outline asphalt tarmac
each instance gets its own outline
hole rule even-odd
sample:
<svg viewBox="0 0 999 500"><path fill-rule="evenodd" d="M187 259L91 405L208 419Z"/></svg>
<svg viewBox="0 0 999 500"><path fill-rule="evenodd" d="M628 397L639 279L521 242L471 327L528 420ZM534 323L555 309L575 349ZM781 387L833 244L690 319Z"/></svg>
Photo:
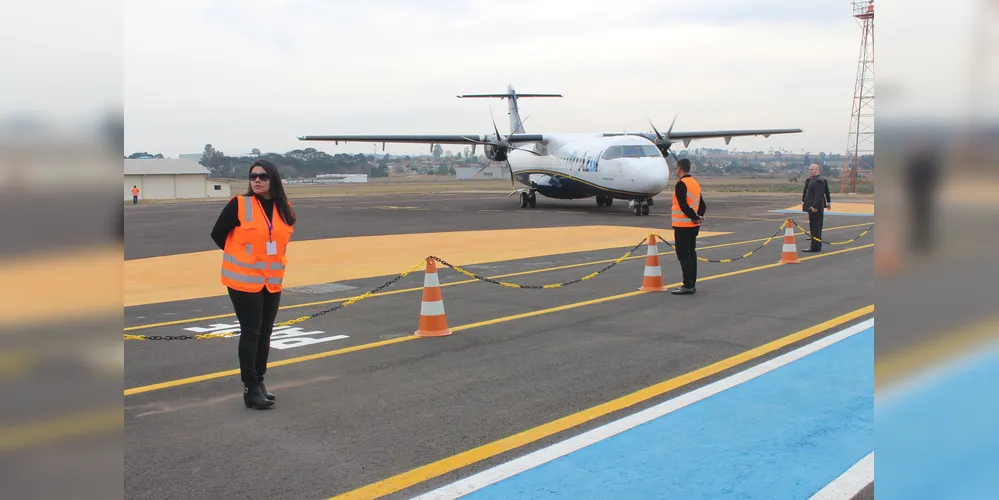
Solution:
<svg viewBox="0 0 999 500"><path fill-rule="evenodd" d="M441 268L439 272L451 337L413 338L419 317L423 271L413 272L378 295L276 332L267 376L268 388L279 396L274 410L250 411L242 405L235 339L126 341L125 406L125 490L127 498L326 498L341 494L556 420L763 345L873 304L873 231L853 243L825 247L821 254L800 253L800 265L779 265L782 237L750 256L732 263L699 263L698 295L678 297L663 293L639 293L645 262L645 244L618 264L589 280L554 289L505 288ZM649 227L669 239L669 198L657 199L650 216L634 216L623 203L598 208L591 199L569 202L539 198L538 209L520 209L517 200L503 195L457 193L445 195L403 195L375 200L349 197L304 199L296 204L300 222L296 239L593 224ZM126 207L126 260L216 249L208 236L222 202ZM706 230L727 233L698 240L701 256L711 259L734 258L752 250L776 232L787 215L768 212L794 204L795 196L709 195ZM125 310L126 333L142 335L190 335L236 327L227 297L135 306ZM639 242L622 240L620 248L469 266L467 271L521 285L568 282L604 268ZM408 498L704 385L747 366L740 365L705 376L627 408L399 489L391 498ZM386 275L284 292L278 322L318 313L394 278ZM827 240L850 240L873 223L873 217L828 216L825 222ZM666 244L658 245L667 287L680 280L679 266ZM754 364L797 347L794 342L746 363ZM794 219L807 227L805 214Z"/></svg>

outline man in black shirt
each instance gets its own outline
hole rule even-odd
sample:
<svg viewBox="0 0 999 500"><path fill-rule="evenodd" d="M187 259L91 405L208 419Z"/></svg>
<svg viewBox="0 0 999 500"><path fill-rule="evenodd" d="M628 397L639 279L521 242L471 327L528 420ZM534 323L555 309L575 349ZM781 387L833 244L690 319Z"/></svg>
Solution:
<svg viewBox="0 0 999 500"><path fill-rule="evenodd" d="M678 160L676 167L676 173L678 180L674 188L672 211L672 224L674 235L674 248L681 267L683 279L683 285L674 289L671 293L677 295L696 294L697 262L696 241L706 210L706 205L701 193L701 186L690 174L691 163L688 158Z"/></svg>
<svg viewBox="0 0 999 500"><path fill-rule="evenodd" d="M802 198L802 211L808 213L809 221L809 233L814 237L810 239L810 247L802 252L820 252L822 244L820 240L823 226L824 210L831 207L831 200L827 180L820 176L820 166L816 164L811 164L808 169L810 177L806 180Z"/></svg>

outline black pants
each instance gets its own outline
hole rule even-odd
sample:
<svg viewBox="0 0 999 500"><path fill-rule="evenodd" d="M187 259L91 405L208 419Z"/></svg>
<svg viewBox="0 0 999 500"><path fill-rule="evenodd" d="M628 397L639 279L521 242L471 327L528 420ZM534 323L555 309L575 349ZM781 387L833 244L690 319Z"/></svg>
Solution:
<svg viewBox="0 0 999 500"><path fill-rule="evenodd" d="M241 378L244 384L253 384L262 380L266 370L273 327L280 301L280 293L271 293L265 288L259 292L251 293L234 290L229 288L229 293L240 327L240 336L238 346L238 354Z"/></svg>
<svg viewBox="0 0 999 500"><path fill-rule="evenodd" d="M679 227L674 229L674 247L678 260L681 265L683 280L683 286L686 288L694 288L696 283L697 273L697 268L696 239L699 233L699 227Z"/></svg>
<svg viewBox="0 0 999 500"><path fill-rule="evenodd" d="M810 248L812 250L817 251L821 250L822 243L815 238L821 239L824 216L824 210L819 210L814 212L810 211L808 212L809 222L809 232L814 238L811 241Z"/></svg>

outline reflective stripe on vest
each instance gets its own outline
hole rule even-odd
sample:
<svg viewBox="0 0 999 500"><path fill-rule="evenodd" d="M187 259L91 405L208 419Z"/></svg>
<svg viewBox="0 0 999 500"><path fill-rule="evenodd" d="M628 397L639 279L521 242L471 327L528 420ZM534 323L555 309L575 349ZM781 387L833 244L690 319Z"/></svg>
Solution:
<svg viewBox="0 0 999 500"><path fill-rule="evenodd" d="M701 191L699 183L690 176L680 178L679 182L683 182L687 188L687 205L696 212L700 209L700 205ZM673 227L697 227L697 223L686 215L681 209L675 193L673 195L672 220Z"/></svg>

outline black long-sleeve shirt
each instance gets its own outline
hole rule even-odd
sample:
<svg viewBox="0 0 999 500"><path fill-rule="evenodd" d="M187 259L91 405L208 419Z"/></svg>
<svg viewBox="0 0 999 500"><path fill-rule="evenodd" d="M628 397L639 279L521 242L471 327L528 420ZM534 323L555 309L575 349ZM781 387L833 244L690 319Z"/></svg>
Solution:
<svg viewBox="0 0 999 500"><path fill-rule="evenodd" d="M238 200L234 197L222 210L211 232L211 237L220 249L224 249L226 240L230 232L236 227L240 225L238 213ZM274 201L257 196L254 197L262 204L264 213L267 215L268 219L273 220Z"/></svg>
<svg viewBox="0 0 999 500"><path fill-rule="evenodd" d="M678 201L679 206L686 216L695 222L700 220L700 216L704 215L706 211L706 204L702 195L700 198L699 209L695 212L689 204L687 200L687 187L685 183L679 180L678 181L675 188L675 195ZM689 174L682 177L681 178L690 176Z"/></svg>

